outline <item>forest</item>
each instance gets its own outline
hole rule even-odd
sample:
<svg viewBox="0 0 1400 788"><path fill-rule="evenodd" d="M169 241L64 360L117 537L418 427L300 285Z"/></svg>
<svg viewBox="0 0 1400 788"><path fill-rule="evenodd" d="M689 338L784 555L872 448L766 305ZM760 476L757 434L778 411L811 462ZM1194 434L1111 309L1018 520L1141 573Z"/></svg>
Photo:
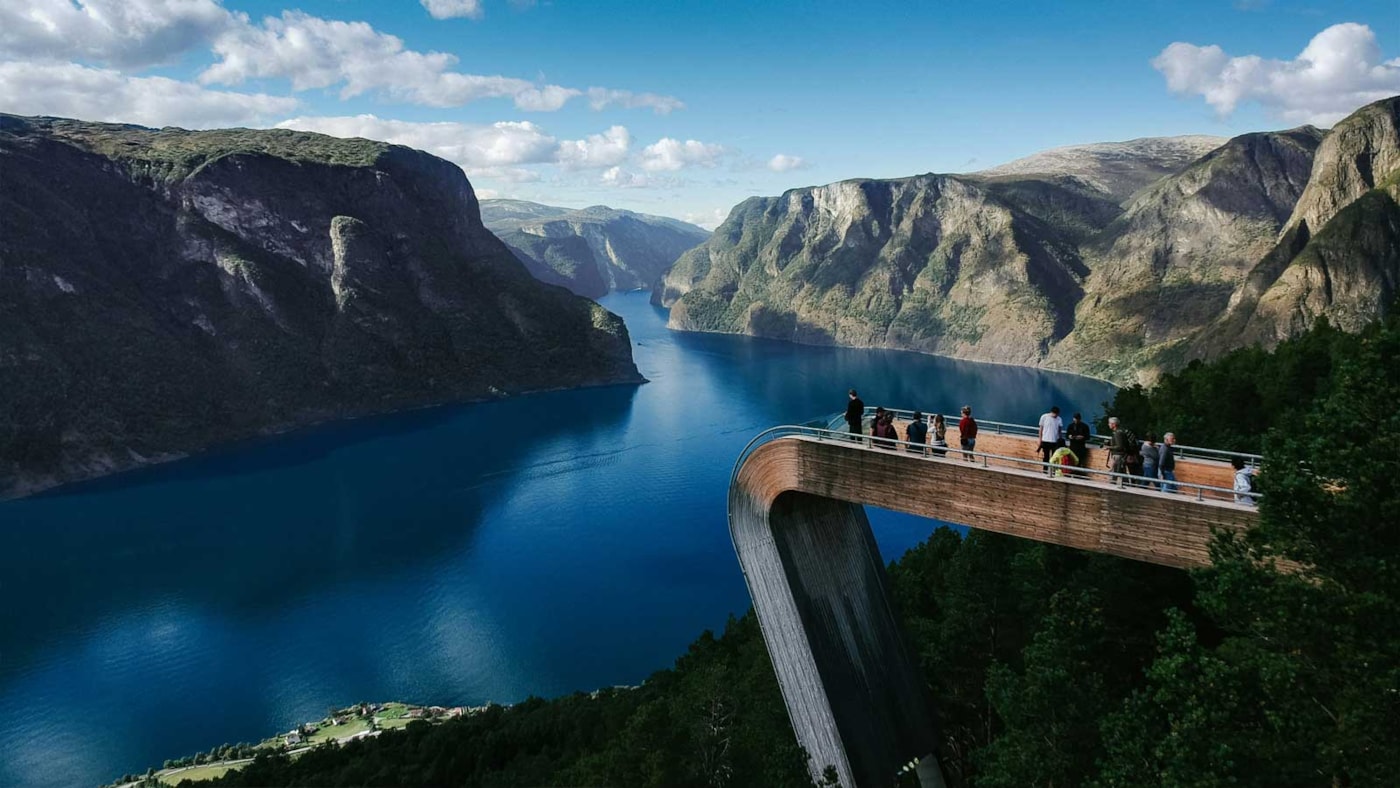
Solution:
<svg viewBox="0 0 1400 788"><path fill-rule="evenodd" d="M1152 388L1123 388L1106 408L1138 433L1175 431L1184 443L1262 452L1260 524L1242 537L1217 537L1211 567L1189 573L974 531L963 536L943 526L889 567L891 590L938 715L940 758L950 785L1007 788L1026 786L1392 786L1400 768L1400 439L1400 320L1393 317L1352 335L1321 324L1271 351L1247 348L1165 377ZM796 744L753 612L730 621L722 634L703 633L676 662L636 687L524 702L437 725L420 724L338 747L320 747L295 760L269 753L215 782L225 786L416 785L810 786L804 752Z"/></svg>

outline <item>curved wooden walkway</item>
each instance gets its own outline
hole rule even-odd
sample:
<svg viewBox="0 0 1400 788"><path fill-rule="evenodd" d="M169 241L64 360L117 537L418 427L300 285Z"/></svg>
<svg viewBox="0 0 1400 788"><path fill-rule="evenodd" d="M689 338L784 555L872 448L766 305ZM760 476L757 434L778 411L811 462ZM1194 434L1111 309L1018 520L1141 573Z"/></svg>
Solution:
<svg viewBox="0 0 1400 788"><path fill-rule="evenodd" d="M843 786L889 785L903 766L915 761L922 786L944 784L934 756L936 733L921 674L905 648L888 596L884 566L862 505L871 505L1049 543L1175 567L1204 566L1214 529L1247 529L1257 516L1254 507L1233 503L1223 490L1212 501L1199 491L1171 494L1139 488L1120 488L1100 479L1052 478L1022 458L1038 457L1033 439L982 433L977 448L989 455L968 463L957 449L936 460L908 447L879 448L864 441L811 430L761 443L740 460L729 490L730 531L798 739L810 755L814 778L833 765ZM1182 460L1177 467L1178 481L1228 488L1233 471L1223 462ZM1102 465L1102 455L1096 450L1088 466Z"/></svg>

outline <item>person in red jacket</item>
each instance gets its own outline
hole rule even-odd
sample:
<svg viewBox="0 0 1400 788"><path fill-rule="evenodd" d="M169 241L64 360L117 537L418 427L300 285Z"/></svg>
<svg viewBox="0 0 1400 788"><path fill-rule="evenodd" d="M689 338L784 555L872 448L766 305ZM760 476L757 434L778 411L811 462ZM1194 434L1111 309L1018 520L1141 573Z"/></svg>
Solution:
<svg viewBox="0 0 1400 788"><path fill-rule="evenodd" d="M964 452L964 457L967 461L974 462L975 458L969 453L975 450L977 431L977 424L972 415L972 407L964 406L961 411L962 415L959 424L959 434L961 447Z"/></svg>

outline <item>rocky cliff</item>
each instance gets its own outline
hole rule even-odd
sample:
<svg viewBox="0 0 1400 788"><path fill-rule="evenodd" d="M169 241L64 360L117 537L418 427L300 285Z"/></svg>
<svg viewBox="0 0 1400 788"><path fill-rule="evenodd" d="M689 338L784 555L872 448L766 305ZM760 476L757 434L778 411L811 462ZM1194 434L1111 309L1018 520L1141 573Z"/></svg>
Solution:
<svg viewBox="0 0 1400 788"><path fill-rule="evenodd" d="M1161 371L1253 341L1274 342L1307 326L1320 315L1352 328L1383 312L1395 298L1400 244L1395 197L1400 191L1399 97L1364 107L1328 133L1309 127L1220 140L1204 136L1064 148L967 176L929 175L890 181L851 181L742 202L708 242L684 255L653 291L656 302L672 307L671 325L677 329L740 332L805 342L905 348L974 359L1038 365L1093 374L1122 383L1153 380Z"/></svg>
<svg viewBox="0 0 1400 788"><path fill-rule="evenodd" d="M199 450L213 443L331 418L566 386L640 381L620 319L588 301L535 281L481 222L473 190L457 166L409 148L288 131L183 131L0 115L0 442L0 497Z"/></svg>
<svg viewBox="0 0 1400 788"><path fill-rule="evenodd" d="M672 307L671 326L686 330L733 331L809 343L910 348L928 352L1024 364L1036 363L1070 329L1085 270L1070 242L1034 214L1019 210L974 181L952 176L930 175L894 181L852 181L790 191L778 198L753 198L737 206L708 242L684 255L653 292L658 302Z"/></svg>
<svg viewBox="0 0 1400 788"><path fill-rule="evenodd" d="M610 291L651 287L682 253L707 240L709 231L677 220L599 206L573 210L514 200L483 200L482 215L484 224L506 242L536 278L563 286L580 295L596 298Z"/></svg>
<svg viewBox="0 0 1400 788"><path fill-rule="evenodd" d="M1214 356L1244 342L1271 346L1325 317L1336 326L1352 331L1389 312L1400 293L1400 96L1362 107L1331 130L1318 148L1309 180L1273 250L1250 271L1246 281L1230 301L1228 312L1209 328L1192 347L1193 355Z"/></svg>
<svg viewBox="0 0 1400 788"><path fill-rule="evenodd" d="M1047 364L1117 380L1150 379L1163 369L1179 365L1184 344L1221 315L1253 266L1269 251L1307 183L1314 154L1324 133L1310 126L1285 132L1248 134L1230 140L1180 172L1161 179L1138 194L1122 215L1079 247L1091 272L1076 310L1074 331L1047 356Z"/></svg>

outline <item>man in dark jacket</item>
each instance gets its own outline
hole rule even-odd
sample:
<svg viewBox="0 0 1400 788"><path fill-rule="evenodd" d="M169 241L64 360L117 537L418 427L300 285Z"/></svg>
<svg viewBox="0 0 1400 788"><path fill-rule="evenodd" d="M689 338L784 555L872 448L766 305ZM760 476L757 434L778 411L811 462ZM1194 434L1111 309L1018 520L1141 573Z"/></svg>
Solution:
<svg viewBox="0 0 1400 788"><path fill-rule="evenodd" d="M1163 436L1163 440L1160 446L1160 458L1158 467L1162 480L1161 488L1163 492L1175 493L1178 489L1174 472L1176 452L1175 448L1176 440L1174 433L1168 432Z"/></svg>
<svg viewBox="0 0 1400 788"><path fill-rule="evenodd" d="M916 445L908 447L909 452L926 453L924 446L927 440L928 426L921 411L915 411L906 430L906 440L910 443Z"/></svg>
<svg viewBox="0 0 1400 788"><path fill-rule="evenodd" d="M1091 437L1091 431L1089 425L1083 421L1080 413L1074 413L1072 422L1066 428L1066 436L1068 440L1070 450L1074 453L1080 467L1087 467L1088 461L1088 442Z"/></svg>
<svg viewBox="0 0 1400 788"><path fill-rule="evenodd" d="M849 398L845 416L849 431L854 435L859 436L863 434L862 422L865 407L863 401L859 398L855 389L850 389L848 393Z"/></svg>

